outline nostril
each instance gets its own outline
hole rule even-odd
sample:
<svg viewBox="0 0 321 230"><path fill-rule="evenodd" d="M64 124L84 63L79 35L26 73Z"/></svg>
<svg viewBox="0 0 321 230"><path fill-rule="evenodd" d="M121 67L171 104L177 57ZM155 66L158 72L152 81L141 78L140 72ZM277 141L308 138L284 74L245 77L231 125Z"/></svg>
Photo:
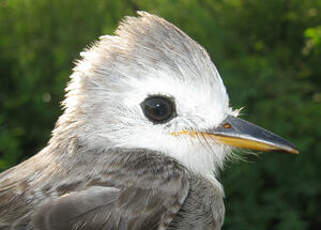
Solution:
<svg viewBox="0 0 321 230"><path fill-rule="evenodd" d="M230 129L231 128L231 124L227 123L225 123L221 126L226 129Z"/></svg>

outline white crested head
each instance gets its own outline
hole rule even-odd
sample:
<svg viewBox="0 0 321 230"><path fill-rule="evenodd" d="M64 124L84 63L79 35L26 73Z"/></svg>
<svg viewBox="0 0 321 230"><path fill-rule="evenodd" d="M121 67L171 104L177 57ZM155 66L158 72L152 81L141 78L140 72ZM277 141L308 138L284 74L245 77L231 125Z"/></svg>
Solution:
<svg viewBox="0 0 321 230"><path fill-rule="evenodd" d="M90 146L104 148L122 147L127 148L141 148L159 151L177 159L190 169L205 176L213 176L218 168L222 166L224 159L230 148L204 136L196 135L178 135L188 131L195 132L204 130L218 126L230 113L236 115L229 106L229 101L224 84L216 68L205 50L183 32L163 19L140 11L139 17L127 17L118 28L114 36L104 36L90 48L81 53L82 59L77 63L67 89L67 95L64 103L65 111L59 120L57 127L53 135L69 131L69 135L75 135ZM155 96L170 99L176 113L164 122L154 122L147 118L143 110L142 103L147 99Z"/></svg>

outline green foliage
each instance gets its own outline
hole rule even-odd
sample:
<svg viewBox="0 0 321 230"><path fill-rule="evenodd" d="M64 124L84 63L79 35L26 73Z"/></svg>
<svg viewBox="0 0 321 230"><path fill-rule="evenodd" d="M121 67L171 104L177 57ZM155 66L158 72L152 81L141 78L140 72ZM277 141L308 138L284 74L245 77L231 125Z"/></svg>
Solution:
<svg viewBox="0 0 321 230"><path fill-rule="evenodd" d="M225 186L227 211L225 229L256 230L270 229L285 230L317 230L321 224L321 171L319 166L321 162L321 125L320 121L321 113L321 1L281 0L258 1L254 0L135 0L112 1L108 0L68 0L64 1L46 0L0 0L0 170L10 167L37 152L46 144L55 121L61 112L59 104L63 97L63 90L73 67L72 61L79 57L79 52L102 34L111 34L120 19L126 15L134 15L136 10L143 10L160 15L178 26L206 48L217 64L230 95L232 104L237 108L245 106L242 116L287 138L296 144L301 153L297 156L274 153L267 153L258 157L247 157L247 162L229 162L221 180Z"/></svg>

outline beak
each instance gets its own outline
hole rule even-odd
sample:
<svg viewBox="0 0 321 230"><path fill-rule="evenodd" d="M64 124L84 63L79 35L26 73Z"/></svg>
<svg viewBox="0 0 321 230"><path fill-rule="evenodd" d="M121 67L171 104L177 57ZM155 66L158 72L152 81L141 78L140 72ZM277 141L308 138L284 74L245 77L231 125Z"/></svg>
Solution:
<svg viewBox="0 0 321 230"><path fill-rule="evenodd" d="M283 138L271 132L253 124L244 120L228 115L226 119L216 128L212 129L206 131L206 135L210 135L219 142L228 145L236 147L249 149L263 151L282 151L294 154L298 154L299 153L295 146Z"/></svg>

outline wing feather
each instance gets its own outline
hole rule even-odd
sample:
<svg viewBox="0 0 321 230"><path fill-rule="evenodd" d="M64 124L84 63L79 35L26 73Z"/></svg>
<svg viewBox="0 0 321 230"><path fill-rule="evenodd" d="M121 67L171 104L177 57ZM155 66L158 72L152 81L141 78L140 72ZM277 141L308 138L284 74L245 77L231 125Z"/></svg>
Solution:
<svg viewBox="0 0 321 230"><path fill-rule="evenodd" d="M137 152L131 152L130 157L121 157L119 153L113 156L120 157L113 162L117 167L109 167L106 173L109 176L94 185L92 184L81 191L75 191L64 195L58 198L50 200L40 206L34 213L32 217L32 224L35 230L114 230L162 230L166 229L180 208L188 193L189 187L188 177L185 169L172 159L157 155L147 154L138 150ZM118 167L119 163L123 167Z"/></svg>

